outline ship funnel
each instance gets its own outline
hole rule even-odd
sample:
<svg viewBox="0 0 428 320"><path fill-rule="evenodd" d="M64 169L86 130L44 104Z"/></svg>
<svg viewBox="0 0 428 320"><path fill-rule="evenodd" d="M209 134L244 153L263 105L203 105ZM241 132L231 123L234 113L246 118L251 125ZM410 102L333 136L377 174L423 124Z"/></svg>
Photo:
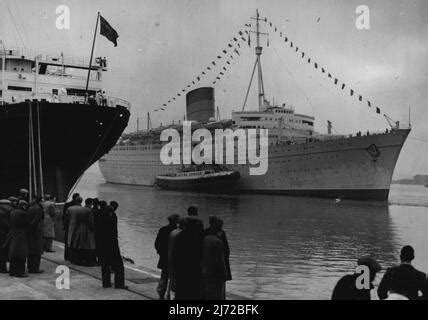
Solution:
<svg viewBox="0 0 428 320"><path fill-rule="evenodd" d="M202 87L191 91L186 95L186 115L187 121L209 122L209 119L215 117L215 107L214 92L214 88L210 87Z"/></svg>

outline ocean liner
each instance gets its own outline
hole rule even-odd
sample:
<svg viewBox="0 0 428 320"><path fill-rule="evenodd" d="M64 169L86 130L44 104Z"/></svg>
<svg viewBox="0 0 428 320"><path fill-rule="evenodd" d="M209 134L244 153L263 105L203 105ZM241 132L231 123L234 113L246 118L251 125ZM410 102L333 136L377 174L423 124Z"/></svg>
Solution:
<svg viewBox="0 0 428 320"><path fill-rule="evenodd" d="M0 146L2 153L0 160L0 196L4 197L17 194L19 188L27 188L34 194L48 193L57 197L58 201L66 201L70 191L83 173L88 168L113 147L127 126L130 114L130 105L127 101L103 94L102 81L103 72L107 71L107 60L100 57L89 63L89 59L81 57L67 57L62 54L37 54L25 49L7 49L3 47L0 51L1 84L0 89ZM89 69L93 72L86 91L87 74Z"/></svg>
<svg viewBox="0 0 428 320"><path fill-rule="evenodd" d="M227 166L241 174L237 186L241 192L251 192L348 199L358 199L387 201L393 172L402 147L411 129L400 129L399 122L391 123L391 128L377 133L370 132L345 135L332 134L332 126L329 122L327 135L319 133L314 130L315 117L296 113L294 107L285 103L280 105L270 102L265 98L260 60L262 49L260 45L259 16L257 12L256 25L257 45L255 49L256 59L253 71L258 67L258 111L248 111L242 110L232 112L232 119L222 121L215 118L214 89L210 87L197 88L186 94L187 120L192 122L192 131L202 127L211 130L228 128L255 129L269 129L268 170L265 175L249 175L248 164ZM118 144L107 154L100 159L99 166L106 181L113 183L145 185L154 185L156 176L175 173L180 169L181 165L163 165L160 159L160 151L163 145L160 139L161 131L167 128L181 129L180 124L151 129L149 125L146 131L139 131L122 136ZM239 151L235 147L235 154Z"/></svg>

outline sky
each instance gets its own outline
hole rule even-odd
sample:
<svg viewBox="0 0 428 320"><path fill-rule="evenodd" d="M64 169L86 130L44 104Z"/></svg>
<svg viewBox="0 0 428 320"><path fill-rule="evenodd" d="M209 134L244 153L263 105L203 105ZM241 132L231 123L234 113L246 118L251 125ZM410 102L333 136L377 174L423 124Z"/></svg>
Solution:
<svg viewBox="0 0 428 320"><path fill-rule="evenodd" d="M40 52L63 53L67 55L89 56L98 10L119 34L118 46L114 47L106 38L97 36L94 56L107 56L109 70L104 76L104 86L108 94L126 99L132 103L131 118L127 131L134 131L140 118L140 128L145 127L148 111L154 126L182 119L185 112L185 100L183 96L167 106L165 111L155 111L193 81L222 51L244 26L258 9L262 18L266 17L279 29L276 34L266 23L261 24L261 31L269 33L269 48L266 35L260 40L264 50L262 61L266 97L282 103L292 104L297 112L315 116L316 130L325 134L327 120L331 120L337 133L354 133L359 130L381 131L389 127L384 118L337 86L307 63L278 36L281 31L297 46L337 78L379 107L383 113L407 126L410 109L412 131L402 151L393 178L404 178L419 173L428 174L428 89L428 2L421 0L262 0L93 0L89 1L73 0L0 0L0 38L7 47L24 47ZM241 110L255 58L254 47L243 45L222 79L215 84L216 102L222 118L230 118L232 110ZM63 4L70 8L70 30L56 29L56 7ZM355 24L358 15L355 9L360 5L367 5L370 16L370 30L358 30ZM256 86L253 86L245 110L257 110ZM200 86L210 86L217 75L213 73L200 81Z"/></svg>

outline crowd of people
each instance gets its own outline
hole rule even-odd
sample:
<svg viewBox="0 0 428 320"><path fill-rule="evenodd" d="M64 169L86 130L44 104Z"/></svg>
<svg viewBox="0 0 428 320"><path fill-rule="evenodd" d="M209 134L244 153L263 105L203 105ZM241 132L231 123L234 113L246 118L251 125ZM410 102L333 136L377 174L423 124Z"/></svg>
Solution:
<svg viewBox="0 0 428 320"><path fill-rule="evenodd" d="M400 258L400 264L387 269L379 284L377 291L378 298L382 300L428 300L428 282L426 274L418 270L411 264L415 257L415 253L412 246L406 245L401 249ZM365 287L362 284L362 273L357 272L343 276L336 285L333 291L332 300L372 300L372 291L374 287L373 283L378 272L382 270L380 264L374 259L368 256L364 256L357 261L358 266L365 266L369 272L369 285Z"/></svg>
<svg viewBox="0 0 428 320"><path fill-rule="evenodd" d="M198 209L194 205L188 208L186 217L181 217L177 214L173 214L168 217L169 224L160 229L155 240L155 248L159 256L158 268L162 270L157 290L160 300L168 299L183 300L224 300L226 292L226 281L232 279L229 260L230 251L226 235L223 229L223 221L215 216L209 216L209 227L204 229L203 222L198 216Z"/></svg>
<svg viewBox="0 0 428 320"><path fill-rule="evenodd" d="M49 195L45 195L44 198L36 196L29 202L29 192L25 189L21 189L18 197L11 196L7 199L0 200L0 273L8 273L14 277L28 277L26 271L37 274L44 272L40 268L41 257L44 251L52 252L52 242L55 235L54 221L57 213L55 205L55 200ZM7 270L7 262L9 262L9 270Z"/></svg>
<svg viewBox="0 0 428 320"><path fill-rule="evenodd" d="M55 199L48 194L43 197L35 196L30 201L28 189L21 189L19 196L0 200L0 273L9 273L10 276L19 278L28 277L27 270L31 275L45 272L40 269L41 259L44 252L53 252L53 241L55 237L55 224L56 218L59 213ZM112 201L108 204L97 199L86 199L83 206L83 198L77 193L73 195L72 200L64 205L63 216L64 240L65 244L64 259L76 265L87 266L101 266L102 284L104 288L112 287L111 280L111 272L114 272L114 287L120 289L128 289L125 285L125 275L123 262L118 242L117 219L116 211L119 206L117 202ZM6 265L9 261L9 271Z"/></svg>
<svg viewBox="0 0 428 320"><path fill-rule="evenodd" d="M160 300L224 300L226 295L226 282L232 279L229 260L230 250L226 234L223 228L223 220L215 216L209 216L209 226L205 229L202 221L198 216L198 208L191 205L187 210L187 217L173 214L168 217L168 224L159 229L154 246L159 255L158 268L162 270L157 289ZM64 231L64 259L72 264L90 267L101 266L102 284L104 288L112 287L111 273L114 272L114 288L126 289L124 265L118 241L117 218L118 203L112 200L108 205L106 201L88 198L84 201L79 194L75 193L70 201L64 205L62 219ZM28 273L36 274L44 272L40 268L43 252L53 252L53 241L55 237L55 221L59 213L55 198L47 194L43 197L35 196L30 201L27 189L21 189L18 196L0 200L0 273L8 273L13 277L28 277ZM416 256L412 246L403 246L400 255L401 264L387 269L378 286L377 295L379 299L394 300L428 300L428 282L426 274L413 267L412 262ZM362 269L357 269L355 273L343 276L337 283L332 294L332 300L371 300L376 276L382 269L379 263L371 257L365 256L357 261L358 266L365 266L369 273L369 285L364 287Z"/></svg>
<svg viewBox="0 0 428 320"><path fill-rule="evenodd" d="M117 221L117 216L116 212L119 206L116 201L112 201L108 204L104 201L97 199L88 198L83 202L83 198L77 193L72 195L72 200L64 205L63 217L64 239L65 248L64 251L64 259L74 264L84 266L101 266L102 284L104 288L112 287L111 280L111 272L114 272L114 287L118 289L128 289L125 285L125 274L123 260L120 250L118 238Z"/></svg>

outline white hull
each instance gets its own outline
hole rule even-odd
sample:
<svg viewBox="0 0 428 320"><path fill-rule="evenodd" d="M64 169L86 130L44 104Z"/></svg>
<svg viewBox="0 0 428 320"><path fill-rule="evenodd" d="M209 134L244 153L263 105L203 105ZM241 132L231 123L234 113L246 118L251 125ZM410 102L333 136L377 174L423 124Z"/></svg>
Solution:
<svg viewBox="0 0 428 320"><path fill-rule="evenodd" d="M249 169L247 165L232 165L231 168L240 172L241 176L238 185L238 190L250 192L292 194L310 196L332 197L366 199L387 200L391 181L394 169L402 147L410 130L402 129L382 134L373 134L366 136L343 138L289 145L285 144L269 146L269 164L267 174L259 176L249 176ZM143 185L153 185L157 175L175 172L181 166L173 165L163 165L159 159L160 149L153 149L149 146L117 146L101 159L99 163L102 174L107 182L124 184ZM372 155L368 149L373 144L381 153L377 156Z"/></svg>

